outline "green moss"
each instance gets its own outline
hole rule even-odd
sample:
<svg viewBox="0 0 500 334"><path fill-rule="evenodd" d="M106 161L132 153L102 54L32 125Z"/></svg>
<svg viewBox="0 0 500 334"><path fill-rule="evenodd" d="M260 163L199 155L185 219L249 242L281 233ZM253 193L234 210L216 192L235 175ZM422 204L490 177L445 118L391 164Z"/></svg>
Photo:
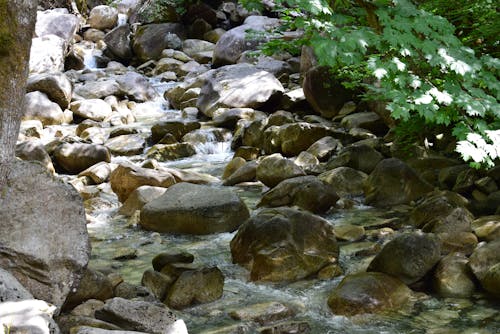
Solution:
<svg viewBox="0 0 500 334"><path fill-rule="evenodd" d="M0 0L0 16L2 19L0 22L0 55L4 55L9 53L15 42L15 37L11 34L15 30L12 26L13 22L12 23L11 17L8 6L8 0Z"/></svg>

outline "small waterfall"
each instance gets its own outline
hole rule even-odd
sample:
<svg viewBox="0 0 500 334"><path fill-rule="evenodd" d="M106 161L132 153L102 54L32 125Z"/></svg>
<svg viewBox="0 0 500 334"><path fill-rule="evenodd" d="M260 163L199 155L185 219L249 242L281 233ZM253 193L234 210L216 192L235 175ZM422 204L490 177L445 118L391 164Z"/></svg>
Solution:
<svg viewBox="0 0 500 334"><path fill-rule="evenodd" d="M228 132L223 132L216 129L200 129L187 134L182 140L192 143L194 146L198 155L228 155L231 151L230 142L232 135Z"/></svg>

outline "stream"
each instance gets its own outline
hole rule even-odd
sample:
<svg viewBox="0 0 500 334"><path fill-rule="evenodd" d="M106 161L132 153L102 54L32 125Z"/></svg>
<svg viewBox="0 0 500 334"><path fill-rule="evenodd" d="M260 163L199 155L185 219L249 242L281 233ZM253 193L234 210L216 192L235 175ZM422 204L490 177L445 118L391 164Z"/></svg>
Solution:
<svg viewBox="0 0 500 334"><path fill-rule="evenodd" d="M415 300L411 308L387 315L366 315L350 318L333 315L326 303L328 295L344 276L328 280L310 279L288 284L250 283L247 270L232 262L229 244L236 232L201 236L161 234L143 230L125 217L116 213L121 205L107 182L96 187L100 190L99 196L84 201L89 222L88 227L92 245L92 254L89 266L94 269L119 272L126 282L140 285L143 272L151 267L151 259L161 252L168 251L188 252L194 255L196 264L203 266L217 266L225 276L224 294L222 298L212 303L195 306L175 313L186 322L189 332L193 334L202 333L239 323L227 315L230 310L258 303L276 301L293 307L298 312L292 321L305 321L311 326L311 333L427 333L432 334L451 333L500 333L500 306L478 294L471 299L441 299L423 295ZM196 144L197 154L189 158L160 163L160 165L210 174L220 179L227 163L231 160L233 153L230 148L231 136L227 134L222 142L210 135L210 124L203 124L201 132L206 131L207 142ZM368 230L378 228L387 220L387 212L362 205L362 199L355 199L355 205L349 209L338 209L323 216L333 225L351 224L364 226ZM168 103L162 98L155 101L137 104L135 111L138 123L132 124L146 139L150 134L151 125L161 119L173 119L185 117L180 111L168 109ZM340 264L345 274L365 268L373 257L366 252L381 246L368 240L352 243L340 243ZM261 184L254 183L233 187L251 210L255 210L264 188ZM145 159L143 155L125 157L114 157L111 162L129 161L139 163ZM151 81L162 97L164 91L173 84ZM115 259L124 252L135 253L136 258L125 260ZM91 56L85 62L91 68L96 65ZM257 328L250 328L245 333L257 333Z"/></svg>

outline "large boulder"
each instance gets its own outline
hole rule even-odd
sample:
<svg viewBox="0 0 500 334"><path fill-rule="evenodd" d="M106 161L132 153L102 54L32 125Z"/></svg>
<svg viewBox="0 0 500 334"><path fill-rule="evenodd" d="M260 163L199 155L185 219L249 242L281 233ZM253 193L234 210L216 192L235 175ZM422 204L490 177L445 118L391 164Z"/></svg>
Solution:
<svg viewBox="0 0 500 334"><path fill-rule="evenodd" d="M202 113L212 118L215 110L226 107L229 108L252 108L257 109L277 102L277 101L284 91L282 84L270 73L259 69L252 65L246 64L238 64L225 66L215 70L212 70L204 74L204 82L196 105Z"/></svg>
<svg viewBox="0 0 500 334"><path fill-rule="evenodd" d="M303 89L306 99L317 113L326 118L332 118L338 114L345 103L353 99L354 93L343 86L341 82L333 77L328 67L314 67L306 73L303 83Z"/></svg>
<svg viewBox="0 0 500 334"><path fill-rule="evenodd" d="M4 269L0 268L0 304L9 301L17 301L21 300L32 299L33 297L26 288L22 286L16 278L10 273Z"/></svg>
<svg viewBox="0 0 500 334"><path fill-rule="evenodd" d="M176 178L168 171L161 171L140 167L130 164L121 164L111 173L110 180L111 187L118 197L120 202L124 203L132 192L141 186L147 185L166 188L176 183Z"/></svg>
<svg viewBox="0 0 500 334"><path fill-rule="evenodd" d="M116 27L104 36L104 41L106 44L106 51L110 53L112 57L116 59L125 63L129 63L133 55L130 36L131 34L130 26L127 24Z"/></svg>
<svg viewBox="0 0 500 334"><path fill-rule="evenodd" d="M106 79L104 80L94 81L90 81L86 82L82 85L75 86L74 93L77 97L81 97L83 99L99 99L104 98L110 96L122 96L124 95L119 84L113 79Z"/></svg>
<svg viewBox="0 0 500 334"><path fill-rule="evenodd" d="M426 234L419 232L401 234L386 244L369 265L368 271L372 271L383 272L399 279L407 284L413 284L425 276L441 258L441 244L439 238L432 234Z"/></svg>
<svg viewBox="0 0 500 334"><path fill-rule="evenodd" d="M279 24L279 20L275 18L270 18L262 16L251 16L246 18L243 24L226 32L218 41L215 47L212 61L213 65L217 67L225 65L235 64L238 60L243 52L249 50L256 50L259 45L270 40L269 38L256 34L252 36L246 31L251 30L263 32L271 29L275 27Z"/></svg>
<svg viewBox="0 0 500 334"><path fill-rule="evenodd" d="M41 141L37 140L27 140L22 142L21 142L16 145L16 156L22 160L35 161L39 161L52 175L55 171L52 161L45 148Z"/></svg>
<svg viewBox="0 0 500 334"><path fill-rule="evenodd" d="M278 207L281 206L290 206L294 205L306 210L316 213L323 213L330 209L337 201L339 197L331 186L323 182L314 176L301 176L285 180L269 191L264 194L258 206Z"/></svg>
<svg viewBox="0 0 500 334"><path fill-rule="evenodd" d="M136 210L140 210L147 203L155 199L163 194L166 190L166 188L160 187L155 187L146 185L138 188L134 190L120 208L118 213L128 216L130 216L134 214Z"/></svg>
<svg viewBox="0 0 500 334"><path fill-rule="evenodd" d="M74 143L64 143L56 148L54 151L54 156L56 163L67 172L74 174L77 174L94 165L100 162L110 162L110 152L105 146L92 144Z"/></svg>
<svg viewBox="0 0 500 334"><path fill-rule="evenodd" d="M55 102L63 109L67 108L71 100L73 88L72 84L65 74L61 73L47 73L43 74L34 75L29 77L26 90L29 92L35 91L39 91L46 94L51 101Z"/></svg>
<svg viewBox="0 0 500 334"><path fill-rule="evenodd" d="M364 272L346 276L341 282L333 291L328 299L328 305L334 314L350 316L367 313L377 313L387 311L396 311L408 303L412 294L410 289L403 283L399 280L391 276L382 273L372 272Z"/></svg>
<svg viewBox="0 0 500 334"><path fill-rule="evenodd" d="M181 120L169 120L165 121L160 121L154 124L151 129L151 137L153 142L156 143L160 141L166 134L172 135L175 140L180 141L183 136L192 131L200 128L201 124L197 121Z"/></svg>
<svg viewBox="0 0 500 334"><path fill-rule="evenodd" d="M108 277L100 272L87 268L77 288L76 288L68 295L63 308L67 310L70 310L88 300L91 299L104 301L114 296L113 291L114 286Z"/></svg>
<svg viewBox="0 0 500 334"><path fill-rule="evenodd" d="M77 285L89 260L90 248L83 204L80 196L74 188L60 180L54 179L41 165L17 160L10 168L10 173L0 201L0 267L9 271L37 298L50 302L60 308L71 289Z"/></svg>
<svg viewBox="0 0 500 334"><path fill-rule="evenodd" d="M401 204L407 204L421 197L427 193L433 190L433 187L422 179L413 169L399 159L391 158L380 161L375 168L366 181L364 190L367 204L379 207L386 207Z"/></svg>
<svg viewBox="0 0 500 334"><path fill-rule="evenodd" d="M148 60L157 60L160 58L161 54L164 49L176 49L180 48L182 43L181 40L185 35L184 29L181 24L175 23L164 23L162 24L150 24L139 27L135 35L132 45L133 50L140 61L146 62Z"/></svg>
<svg viewBox="0 0 500 334"><path fill-rule="evenodd" d="M50 35L45 35L41 37L33 38L30 53L30 64L29 68L31 73L41 73L48 72L52 73L57 72L63 72L64 68L65 53L67 45L67 42L62 38L52 34Z"/></svg>
<svg viewBox="0 0 500 334"><path fill-rule="evenodd" d="M433 284L435 290L441 297L450 298L469 298L474 293L475 289L474 278L467 265L469 260L464 255L457 253L452 253L443 258L437 265L434 273Z"/></svg>
<svg viewBox="0 0 500 334"><path fill-rule="evenodd" d="M327 164L327 168L331 169L336 168L342 166L350 167L368 174L372 172L380 161L383 160L383 155L379 152L373 148L367 145L351 145L341 150L336 157L332 158Z"/></svg>
<svg viewBox="0 0 500 334"><path fill-rule="evenodd" d="M249 219L240 227L237 233L230 243L233 262L241 265L250 270L250 279L254 281L296 281L316 274L325 267L337 262L339 254L339 248L332 229L328 222L322 218L313 214L289 208L277 208L273 209L265 209Z"/></svg>
<svg viewBox="0 0 500 334"><path fill-rule="evenodd" d="M300 123L287 124L280 127L278 131L279 139L277 143L279 146L282 153L287 156L297 156L300 152L305 151L314 143L320 139L330 134L329 128L320 124L312 124L304 122L298 122ZM266 145L266 140L272 142L276 140L272 137L265 137L264 142L264 147L267 153L272 153Z"/></svg>
<svg viewBox="0 0 500 334"><path fill-rule="evenodd" d="M44 126L51 125L58 125L64 123L64 114L60 106L56 103L50 101L46 94L41 92L35 91L26 94L25 112L23 116L23 120L40 120Z"/></svg>
<svg viewBox="0 0 500 334"><path fill-rule="evenodd" d="M104 144L110 151L114 155L125 155L125 156L141 154L146 146L146 141L139 135L121 135L108 139Z"/></svg>
<svg viewBox="0 0 500 334"><path fill-rule="evenodd" d="M161 232L195 234L205 234L234 231L249 215L248 209L244 203L233 190L226 188L219 189L204 185L198 185L187 183L178 183L168 188L164 194L145 205L141 210L140 225L146 229Z"/></svg>
<svg viewBox="0 0 500 334"><path fill-rule="evenodd" d="M87 21L91 28L102 30L111 29L117 24L118 20L118 10L113 7L105 5L100 5L91 9L89 16L88 21Z"/></svg>
<svg viewBox="0 0 500 334"><path fill-rule="evenodd" d="M39 11L37 14L37 18L35 28L35 36L40 37L48 35L55 35L63 39L68 43L71 41L79 27L80 23L80 19L75 15L70 15L67 11L55 10L48 10L46 11Z"/></svg>
<svg viewBox="0 0 500 334"><path fill-rule="evenodd" d="M284 180L295 177L302 176L306 175L304 171L297 165L292 161L281 156L282 155L278 153L266 157L257 165L256 174L256 178L264 184L270 188L274 187Z"/></svg>

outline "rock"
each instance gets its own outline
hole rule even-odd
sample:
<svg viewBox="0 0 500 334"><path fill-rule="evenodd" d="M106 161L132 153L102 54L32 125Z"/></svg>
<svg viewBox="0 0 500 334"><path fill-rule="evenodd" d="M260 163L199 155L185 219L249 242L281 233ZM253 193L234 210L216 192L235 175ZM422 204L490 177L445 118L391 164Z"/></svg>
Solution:
<svg viewBox="0 0 500 334"><path fill-rule="evenodd" d="M374 112L361 112L347 115L342 118L341 125L349 129L362 128L370 131L378 136L382 136L389 130L382 119Z"/></svg>
<svg viewBox="0 0 500 334"><path fill-rule="evenodd" d="M95 316L95 311L102 308L104 306L104 302L100 300L93 299L89 299L71 310L70 315L80 316L93 317Z"/></svg>
<svg viewBox="0 0 500 334"><path fill-rule="evenodd" d="M158 96L158 95L154 88L149 81L145 77L138 73L134 72L128 72L124 74L117 76L116 80L124 94L130 99L137 102L143 102L147 101L152 100Z"/></svg>
<svg viewBox="0 0 500 334"><path fill-rule="evenodd" d="M434 275L433 283L435 291L442 297L447 298L469 298L475 292L475 285L471 274L467 265L468 261L466 257L458 253L452 253L442 259L437 266Z"/></svg>
<svg viewBox="0 0 500 334"><path fill-rule="evenodd" d="M104 144L109 150L113 155L122 155L126 156L142 154L146 146L146 142L141 136L137 135L121 135L107 140Z"/></svg>
<svg viewBox="0 0 500 334"><path fill-rule="evenodd" d="M140 225L146 229L161 232L195 234L205 234L234 231L249 215L248 209L241 199L231 190L226 188L219 189L207 186L187 183L179 183L172 186L162 195L144 206L141 211ZM209 198L205 195L210 192Z"/></svg>
<svg viewBox="0 0 500 334"><path fill-rule="evenodd" d="M80 19L75 15L68 14L68 12L62 12L54 10L49 10L45 11L37 11L37 18L35 28L35 36L40 37L50 35L55 35L63 39L67 43L69 44L74 36L80 25Z"/></svg>
<svg viewBox="0 0 500 334"><path fill-rule="evenodd" d="M383 158L382 154L373 148L367 145L352 145L343 149L339 152L337 156L330 160L327 164L327 169L333 169L342 166L350 167L363 172L369 174L374 170L377 165Z"/></svg>
<svg viewBox="0 0 500 334"><path fill-rule="evenodd" d="M451 253L460 253L466 255L470 255L474 251L478 244L477 237L473 233L469 232L452 231L450 232L443 232L437 234L441 242L441 254L445 255Z"/></svg>
<svg viewBox="0 0 500 334"><path fill-rule="evenodd" d="M215 44L207 41L206 40L192 39L187 39L183 41L182 47L182 51L190 57L194 58L198 54L202 52L211 51L215 50Z"/></svg>
<svg viewBox="0 0 500 334"><path fill-rule="evenodd" d="M282 157L280 154L274 154L264 158L257 166L256 175L257 179L269 187L274 187L284 180L295 177L300 176L305 176L303 170L292 161Z"/></svg>
<svg viewBox="0 0 500 334"><path fill-rule="evenodd" d="M152 269L147 269L143 274L141 281L141 285L142 285L151 291L154 296L159 300L163 300L167 293L168 289L175 281L176 277L169 276L161 273Z"/></svg>
<svg viewBox="0 0 500 334"><path fill-rule="evenodd" d="M113 297L113 287L109 279L105 275L98 271L87 268L79 284L68 296L64 304L63 309L70 310L84 302L90 299L95 299L103 301Z"/></svg>
<svg viewBox="0 0 500 334"><path fill-rule="evenodd" d="M129 63L133 55L130 37L131 33L130 26L127 24L116 27L112 30L106 34L103 38L107 48L106 49L107 52L111 53L113 59L116 59L125 63Z"/></svg>
<svg viewBox="0 0 500 334"><path fill-rule="evenodd" d="M61 125L64 121L64 115L62 110L59 105L49 100L46 94L38 91L34 91L26 94L25 103L25 112L22 118L24 120L40 120L44 126L53 125Z"/></svg>
<svg viewBox="0 0 500 334"><path fill-rule="evenodd" d="M133 191L141 186L147 185L166 188L177 182L174 177L170 172L164 171L159 171L140 167L130 164L121 164L111 173L110 180L111 188L117 195L120 202L124 203L125 201Z"/></svg>
<svg viewBox="0 0 500 334"><path fill-rule="evenodd" d="M327 171L319 175L318 178L324 182L332 186L335 191L339 196L344 197L352 197L359 196L363 195L364 191L363 192L364 185L368 177L368 175L362 172L349 167L339 167L332 170Z"/></svg>
<svg viewBox="0 0 500 334"><path fill-rule="evenodd" d="M412 293L410 289L399 280L391 276L382 273L374 272L364 272L352 275L347 275L335 289L333 290L328 299L328 305L334 314L339 315L351 316L359 314L370 313L378 313L386 311L396 311L400 309L408 303Z"/></svg>
<svg viewBox="0 0 500 334"><path fill-rule="evenodd" d="M469 258L469 266L477 279L478 279L484 289L496 295L500 295L500 277L499 273L500 253L498 250L500 246L500 238L487 243L476 249Z"/></svg>
<svg viewBox="0 0 500 334"><path fill-rule="evenodd" d="M256 322L262 325L268 324L294 316L295 312L290 307L279 302L264 302L266 303L255 304L238 308L238 309L229 311L229 315L232 319L240 321L251 321Z"/></svg>
<svg viewBox="0 0 500 334"><path fill-rule="evenodd" d="M155 296L151 292L151 291L143 286L129 283L125 282L121 282L115 287L114 292L116 297L122 298L128 300L140 300L146 302L155 303L159 303Z"/></svg>
<svg viewBox="0 0 500 334"><path fill-rule="evenodd" d="M320 163L318 159L313 155L307 152L307 151L303 151L295 158L294 163L300 167L307 173L315 174L316 173L311 171L315 171L318 167Z"/></svg>
<svg viewBox="0 0 500 334"><path fill-rule="evenodd" d="M91 28L90 28L86 30L83 35L84 40L89 41L96 43L97 43L102 40L103 40L106 34L102 31L97 29Z"/></svg>
<svg viewBox="0 0 500 334"><path fill-rule="evenodd" d="M104 79L106 80L94 81L89 81L82 85L76 86L75 85L74 94L84 99L99 99L104 98L110 96L123 96L123 93L119 84L113 79Z"/></svg>
<svg viewBox="0 0 500 334"><path fill-rule="evenodd" d="M223 293L224 277L221 271L216 267L206 268L190 271L184 271L169 289L165 302L166 304L175 309L181 309L193 305L211 302L221 298Z"/></svg>
<svg viewBox="0 0 500 334"><path fill-rule="evenodd" d="M256 109L263 108L276 102L284 91L284 89L280 82L269 72L262 71L251 65L245 64L238 64L225 66L215 70L212 70L204 74L204 81L196 106L201 112L209 117L213 116L215 110L219 108L252 108Z"/></svg>
<svg viewBox="0 0 500 334"><path fill-rule="evenodd" d="M72 84L65 74L61 73L46 73L29 76L28 80L27 87L27 92L38 91L44 93L51 101L55 102L63 109L67 108L71 100L73 88Z"/></svg>
<svg viewBox="0 0 500 334"><path fill-rule="evenodd" d="M86 327L90 327L97 331L102 330L121 330L121 328L117 326L107 322L95 319L96 318L88 316L72 315L62 315L57 318L57 322L61 330L61 333L72 333L71 329L77 327L75 328Z"/></svg>
<svg viewBox="0 0 500 334"><path fill-rule="evenodd" d="M94 165L79 173L78 176L85 176L90 178L96 184L100 184L108 181L110 177L111 172L115 169L117 165L115 164L105 162L101 162Z"/></svg>
<svg viewBox="0 0 500 334"><path fill-rule="evenodd" d="M387 243L372 261L368 267L368 271L375 271L385 273L397 278L407 284L413 284L425 276L434 266L440 259L440 241L435 235L416 232L402 234Z"/></svg>
<svg viewBox="0 0 500 334"><path fill-rule="evenodd" d="M90 167L100 162L110 162L110 154L108 149L101 145L76 143L72 144L68 143L63 143L54 150L54 158L58 165L62 167L65 171L73 174L77 174Z"/></svg>
<svg viewBox="0 0 500 334"><path fill-rule="evenodd" d="M0 200L0 242L0 266L10 272L37 298L45 300L60 308L72 288L77 285L89 260L90 250L83 204L76 190L62 181L54 179L41 165L17 160L10 167L11 172L6 183L11 186L5 188ZM29 196L25 194L38 194L38 196ZM43 237L39 234L43 230Z"/></svg>
<svg viewBox="0 0 500 334"><path fill-rule="evenodd" d="M129 195L127 199L120 208L118 212L126 216L132 216L137 210L141 210L143 206L147 203L160 196L166 191L166 188L161 187L157 187L145 185L146 186L141 186L136 189Z"/></svg>
<svg viewBox="0 0 500 334"><path fill-rule="evenodd" d="M280 145L281 152L286 156L296 156L302 151L306 150L314 143L318 140L330 134L329 129L325 126L318 124L312 124L304 122L299 122L301 123L288 124L281 127L279 131ZM268 151L265 147L265 151L268 152Z"/></svg>
<svg viewBox="0 0 500 334"><path fill-rule="evenodd" d="M305 97L316 112L323 117L330 119L337 115L345 103L352 100L354 96L354 92L344 87L340 81L332 77L329 67L319 66L321 67L315 67L307 71L302 85Z"/></svg>
<svg viewBox="0 0 500 334"><path fill-rule="evenodd" d="M244 182L253 182L256 178L257 166L257 162L251 161L246 163L229 176L224 180L223 185L228 186L236 185L236 184Z"/></svg>
<svg viewBox="0 0 500 334"><path fill-rule="evenodd" d="M78 326L75 330L70 333L73 334L148 334L144 332L131 331L117 330L111 330L92 327L84 326Z"/></svg>
<svg viewBox="0 0 500 334"><path fill-rule="evenodd" d="M100 99L88 99L72 102L70 106L70 109L74 114L83 118L101 122L112 114L112 109L110 105L104 101Z"/></svg>
<svg viewBox="0 0 500 334"><path fill-rule="evenodd" d="M194 256L191 254L186 252L178 253L174 253L164 252L155 256L152 260L152 266L155 271L161 271L164 266L168 264L177 263L192 263L194 260Z"/></svg>
<svg viewBox="0 0 500 334"><path fill-rule="evenodd" d="M299 176L282 181L275 187L264 194L257 207L266 206L273 207L294 205L314 213L323 213L327 211L333 206L339 198L334 189L314 176Z"/></svg>
<svg viewBox="0 0 500 334"><path fill-rule="evenodd" d="M363 226L353 225L345 224L347 225L339 225L334 227L334 231L335 237L339 240L353 242L358 241L364 238L365 236L365 230Z"/></svg>
<svg viewBox="0 0 500 334"><path fill-rule="evenodd" d="M255 281L296 281L315 274L324 267L337 261L339 253L338 245L332 230L328 222L319 216L289 208L276 208L274 209L264 209L246 221L239 229L237 233L230 243L233 262L245 266L250 272L250 280Z"/></svg>
<svg viewBox="0 0 500 334"><path fill-rule="evenodd" d="M214 112L213 119L214 125L220 127L224 127L230 129L234 129L238 121L242 120L253 121L257 119L263 119L267 117L267 115L260 111L249 108L233 108L229 109L223 109L220 113L218 109Z"/></svg>
<svg viewBox="0 0 500 334"><path fill-rule="evenodd" d="M175 315L166 307L151 303L142 301L134 301L116 297L106 301L105 306L100 310L96 312L96 318L102 320L107 321L127 330L134 330L160 334L168 333L172 325L176 320Z"/></svg>
<svg viewBox="0 0 500 334"><path fill-rule="evenodd" d="M32 40L30 55L30 64L29 62L30 73L43 73L45 72L50 73L63 72L66 46L67 44L65 40L55 35L51 34L40 37L34 38Z"/></svg>
<svg viewBox="0 0 500 334"><path fill-rule="evenodd" d="M319 161L327 161L331 156L338 154L342 150L343 146L339 140L334 138L330 136L326 136L318 140L311 145L306 151L310 153L317 157Z"/></svg>
<svg viewBox="0 0 500 334"><path fill-rule="evenodd" d="M16 301L8 301L0 304L0 328L7 333L21 333L40 334L59 333L59 329L51 317L56 309L57 308L42 300L28 299L30 300Z"/></svg>
<svg viewBox="0 0 500 334"><path fill-rule="evenodd" d="M278 334L297 333L306 334L311 333L311 328L308 322L304 321L287 321L283 322L264 327L259 330L261 334Z"/></svg>
<svg viewBox="0 0 500 334"><path fill-rule="evenodd" d="M410 223L426 232L441 233L448 233L471 232L471 224L474 218L472 214L465 207L468 203L467 199L456 193L448 191L436 191L426 195L416 207L412 211L410 215Z"/></svg>
<svg viewBox="0 0 500 334"><path fill-rule="evenodd" d="M117 24L118 20L118 10L113 7L105 5L100 5L92 8L87 21L91 28L102 30L111 29Z"/></svg>
<svg viewBox="0 0 500 334"><path fill-rule="evenodd" d="M282 110L278 110L270 115L268 118L267 126L274 126L272 125L281 126L287 124L295 123L294 115L290 112Z"/></svg>
<svg viewBox="0 0 500 334"><path fill-rule="evenodd" d="M261 36L262 35L249 37L247 30L263 31L271 29L277 26L279 23L278 19L261 16L249 16L243 24L235 28L231 29L221 36L216 45L215 48L212 62L215 67L219 67L225 65L235 64L243 52L249 50L256 50L259 45L269 40L269 38Z"/></svg>
<svg viewBox="0 0 500 334"><path fill-rule="evenodd" d="M481 217L477 219L472 222L472 228L477 237L481 240L492 241L496 239L500 239L500 215L496 215L492 216L487 216Z"/></svg>
<svg viewBox="0 0 500 334"><path fill-rule="evenodd" d="M234 157L226 166L223 173L222 178L224 180L226 179L243 166L247 163L246 160L240 157Z"/></svg>
<svg viewBox="0 0 500 334"><path fill-rule="evenodd" d="M174 143L165 145L161 144L157 144L151 147L146 153L146 157L150 159L154 159L161 162L166 161L175 160L192 156L196 154L196 149L192 144L188 143Z"/></svg>
<svg viewBox="0 0 500 334"><path fill-rule="evenodd" d="M373 172L369 176L365 184L365 201L368 205L372 205L378 207L386 207L401 204L407 204L421 197L433 189L431 185L422 180L416 172L410 167L400 160L393 158L383 160L378 164Z"/></svg>
<svg viewBox="0 0 500 334"><path fill-rule="evenodd" d="M165 135L170 134L178 141L180 141L182 137L188 133L201 127L200 123L196 121L182 120L170 120L166 121L161 121L154 124L151 129L152 135L152 141L157 144Z"/></svg>
<svg viewBox="0 0 500 334"><path fill-rule="evenodd" d="M134 39L132 43L132 47L134 52L141 62L145 62L152 59L157 60L160 58L161 54L164 49L179 49L182 44L181 40L185 35L182 25L175 23L163 23L161 24L151 24L140 26L137 31Z"/></svg>
<svg viewBox="0 0 500 334"><path fill-rule="evenodd" d="M5 302L11 301L15 301L33 299L33 297L28 290L20 284L18 280L7 271L1 268L0 269L0 305Z"/></svg>
<svg viewBox="0 0 500 334"><path fill-rule="evenodd" d="M33 161L37 161L41 163L51 174L55 173L54 167L52 161L50 157L46 151L44 145L40 141L36 140L27 140L16 145L16 156L22 160Z"/></svg>

